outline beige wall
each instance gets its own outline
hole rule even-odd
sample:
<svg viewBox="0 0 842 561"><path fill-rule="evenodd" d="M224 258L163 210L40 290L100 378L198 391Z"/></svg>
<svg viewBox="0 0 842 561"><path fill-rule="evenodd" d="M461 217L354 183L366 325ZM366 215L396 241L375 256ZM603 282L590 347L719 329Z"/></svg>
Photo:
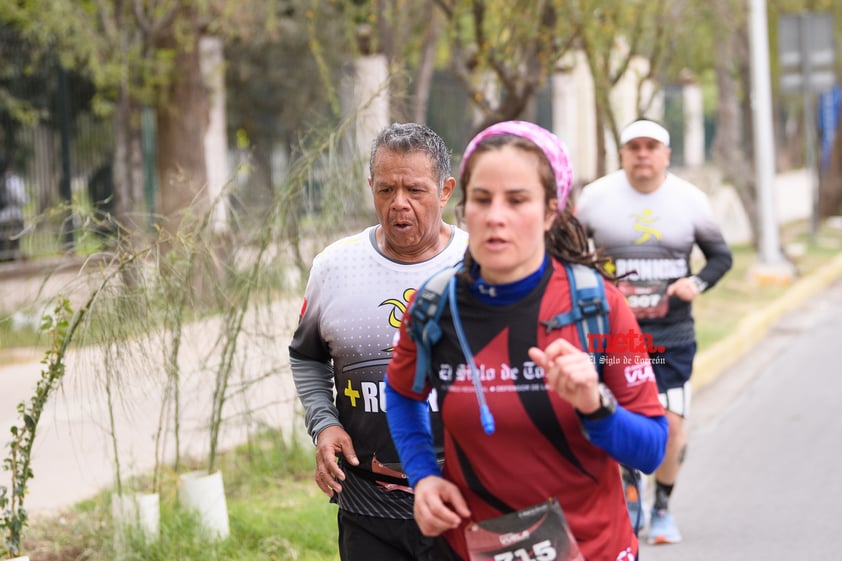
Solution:
<svg viewBox="0 0 842 561"><path fill-rule="evenodd" d="M596 124L594 97L594 82L583 53L575 51L562 61L562 66L571 70L553 75L553 130L567 145L572 161L575 182L587 182L596 178L597 153ZM638 116L638 84L648 72L648 61L638 57L633 60L628 71L615 87L610 96L617 119L618 127L622 127ZM609 171L619 168L619 159L610 130L605 130L606 166ZM663 96L656 96L646 115L659 120L663 117ZM639 89L644 99L650 99L655 88L653 83L645 82Z"/></svg>

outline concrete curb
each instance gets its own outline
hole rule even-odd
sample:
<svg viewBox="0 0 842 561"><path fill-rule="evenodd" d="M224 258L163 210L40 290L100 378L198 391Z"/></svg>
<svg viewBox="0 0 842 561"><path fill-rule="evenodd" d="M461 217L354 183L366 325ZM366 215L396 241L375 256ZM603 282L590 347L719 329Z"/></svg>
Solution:
<svg viewBox="0 0 842 561"><path fill-rule="evenodd" d="M721 374L751 350L766 336L777 321L816 294L828 287L842 277L842 253L814 273L797 281L779 298L763 309L749 315L739 323L733 334L718 342L696 356L692 381L694 392L718 379Z"/></svg>
<svg viewBox="0 0 842 561"><path fill-rule="evenodd" d="M79 271L88 263L94 260L103 258L97 256L84 258L79 256L69 255L67 256L58 256L31 258L25 258L15 261L0 264L0 281L27 278L41 277L54 273Z"/></svg>

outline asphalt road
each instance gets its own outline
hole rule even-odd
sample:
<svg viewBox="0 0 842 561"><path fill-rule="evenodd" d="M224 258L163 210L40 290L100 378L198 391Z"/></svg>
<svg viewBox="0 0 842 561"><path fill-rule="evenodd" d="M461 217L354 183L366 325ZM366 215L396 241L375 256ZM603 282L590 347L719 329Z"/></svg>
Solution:
<svg viewBox="0 0 842 561"><path fill-rule="evenodd" d="M676 545L642 546L639 557L644 561L785 561L835 560L842 558L842 408L842 363L839 353L842 342L842 282L838 282L777 323L767 338L712 384L702 389L694 398L687 459L672 497L671 508L685 540Z"/></svg>

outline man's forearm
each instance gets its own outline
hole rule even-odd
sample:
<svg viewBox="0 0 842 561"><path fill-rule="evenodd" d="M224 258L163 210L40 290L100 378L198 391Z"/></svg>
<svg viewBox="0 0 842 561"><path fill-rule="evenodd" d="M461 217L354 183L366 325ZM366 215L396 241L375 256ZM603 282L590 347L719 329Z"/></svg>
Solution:
<svg viewBox="0 0 842 561"><path fill-rule="evenodd" d="M328 363L296 357L290 355L290 364L297 393L305 411L305 421L308 432L315 442L317 435L328 426L341 425L336 407L334 403L334 387L332 366Z"/></svg>

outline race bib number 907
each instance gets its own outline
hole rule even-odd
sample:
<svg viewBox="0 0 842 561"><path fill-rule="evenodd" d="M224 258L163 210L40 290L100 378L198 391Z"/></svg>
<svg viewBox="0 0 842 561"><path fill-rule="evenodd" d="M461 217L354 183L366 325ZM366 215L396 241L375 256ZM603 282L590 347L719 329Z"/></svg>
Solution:
<svg viewBox="0 0 842 561"><path fill-rule="evenodd" d="M666 291L669 283L664 280L635 281L621 280L617 286L624 295L636 318L643 318L647 319L663 317L667 315L669 308L669 301Z"/></svg>

